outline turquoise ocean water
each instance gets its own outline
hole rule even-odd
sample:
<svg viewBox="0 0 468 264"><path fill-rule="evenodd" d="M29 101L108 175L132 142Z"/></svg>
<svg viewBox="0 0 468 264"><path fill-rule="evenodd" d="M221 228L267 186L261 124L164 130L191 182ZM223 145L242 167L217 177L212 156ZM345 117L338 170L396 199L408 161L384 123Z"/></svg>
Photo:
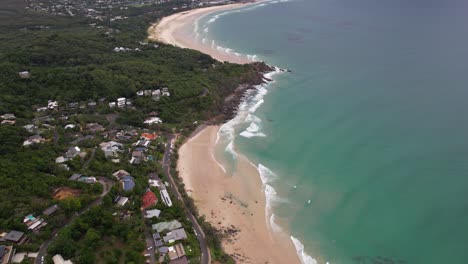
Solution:
<svg viewBox="0 0 468 264"><path fill-rule="evenodd" d="M246 8L213 14L199 20L197 27L199 38L225 52L245 54L279 67L290 69L292 73L276 74L272 84L251 95L242 106L238 117L223 127L220 136L225 158L235 163L235 151L246 155L260 170L271 210L269 216L273 229L279 228L291 234L305 263L337 263L468 263L468 14L468 1L402 0L292 0L288 1L272 1Z"/></svg>

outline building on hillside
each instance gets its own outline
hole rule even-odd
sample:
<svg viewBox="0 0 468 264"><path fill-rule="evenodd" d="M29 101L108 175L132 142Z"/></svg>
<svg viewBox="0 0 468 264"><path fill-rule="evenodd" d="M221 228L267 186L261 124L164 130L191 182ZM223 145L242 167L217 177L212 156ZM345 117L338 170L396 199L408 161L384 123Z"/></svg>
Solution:
<svg viewBox="0 0 468 264"><path fill-rule="evenodd" d="M144 123L149 125L154 124L161 124L162 122L162 120L158 117L150 117L146 119L145 119Z"/></svg>
<svg viewBox="0 0 468 264"><path fill-rule="evenodd" d="M169 247L168 248L168 256L171 261L185 256L185 251L183 245L180 243Z"/></svg>
<svg viewBox="0 0 468 264"><path fill-rule="evenodd" d="M31 77L31 73L28 71L20 71L22 72L18 72L19 77L23 79L27 79Z"/></svg>
<svg viewBox="0 0 468 264"><path fill-rule="evenodd" d="M32 135L34 136L30 136L27 140L23 142L23 146L29 146L34 144L38 144L42 143L46 141L45 138L44 138L39 135Z"/></svg>
<svg viewBox="0 0 468 264"><path fill-rule="evenodd" d="M12 120L16 119L15 115L11 113L7 113L0 116L0 118L1 118L5 120Z"/></svg>
<svg viewBox="0 0 468 264"><path fill-rule="evenodd" d="M119 206L123 206L128 202L129 198L121 196L117 196L114 202Z"/></svg>
<svg viewBox="0 0 468 264"><path fill-rule="evenodd" d="M66 151L65 156L66 158L71 159L72 159L79 154L80 154L81 150L78 146L74 146L76 147L71 147Z"/></svg>
<svg viewBox="0 0 468 264"><path fill-rule="evenodd" d="M0 264L5 264L10 263L11 260L14 254L14 250L13 246L0 245Z"/></svg>
<svg viewBox="0 0 468 264"><path fill-rule="evenodd" d="M160 222L152 225L152 229L158 231L156 232L161 233L165 231L169 231L177 229L182 228L182 227L181 223L176 220L173 220L169 222Z"/></svg>
<svg viewBox="0 0 468 264"><path fill-rule="evenodd" d="M113 176L119 179L121 179L125 176L131 175L130 174L130 173L124 170L119 170L115 172L114 171Z"/></svg>
<svg viewBox="0 0 468 264"><path fill-rule="evenodd" d="M161 198L163 202L166 206L170 207L172 206L172 202L170 197L166 189L161 188L160 192Z"/></svg>
<svg viewBox="0 0 468 264"><path fill-rule="evenodd" d="M188 257L184 256L183 257L176 259L170 261L169 264L187 264L189 263L187 258Z"/></svg>
<svg viewBox="0 0 468 264"><path fill-rule="evenodd" d="M54 263L55 264L72 264L74 263L70 260L64 260L64 258L59 254L57 254L53 256L52 259Z"/></svg>
<svg viewBox="0 0 468 264"><path fill-rule="evenodd" d="M128 175L129 176L124 176L122 180L121 179L123 189L124 191L128 191L132 190L135 186L134 178L132 176Z"/></svg>
<svg viewBox="0 0 468 264"><path fill-rule="evenodd" d="M156 217L157 219L160 215L161 211L157 209L152 209L154 210L147 210L145 213L145 218L151 218Z"/></svg>
<svg viewBox="0 0 468 264"><path fill-rule="evenodd" d="M145 140L151 141L156 139L158 136L157 134L153 133L142 133L140 138L144 139Z"/></svg>
<svg viewBox="0 0 468 264"><path fill-rule="evenodd" d="M35 217L31 214L28 215L24 217L23 222L27 227L28 229L34 231L34 232L38 232L40 229L46 225L47 225L47 222L44 221L44 219Z"/></svg>
<svg viewBox="0 0 468 264"><path fill-rule="evenodd" d="M163 246L163 244L159 233L157 232L155 233L153 233L152 236L154 243L156 248L159 247Z"/></svg>
<svg viewBox="0 0 468 264"><path fill-rule="evenodd" d="M120 109L121 108L125 107L126 103L126 98L122 97L124 98L118 98L117 101L117 105Z"/></svg>
<svg viewBox="0 0 468 264"><path fill-rule="evenodd" d="M163 238L164 242L168 243L172 243L176 241L183 240L187 238L187 235L183 227L179 229L176 229L167 233Z"/></svg>
<svg viewBox="0 0 468 264"><path fill-rule="evenodd" d="M47 108L53 110L54 110L58 108L58 103L57 101L49 100L48 101Z"/></svg>
<svg viewBox="0 0 468 264"><path fill-rule="evenodd" d="M42 213L47 216L50 216L56 213L60 208L56 203L55 205L53 205L45 209Z"/></svg>
<svg viewBox="0 0 468 264"><path fill-rule="evenodd" d="M123 145L120 143L114 141L110 141L108 142L103 142L99 144L99 145L101 149L104 153L106 158L113 158L118 156L118 152L119 153L123 152Z"/></svg>
<svg viewBox="0 0 468 264"><path fill-rule="evenodd" d="M28 241L29 241L28 237L26 236L24 232L13 230L2 237L0 241L5 241L15 243L19 245L26 243Z"/></svg>
<svg viewBox="0 0 468 264"><path fill-rule="evenodd" d="M146 193L143 195L142 200L142 210L143 210L149 207L156 205L156 204L158 200L156 196L152 191L148 189Z"/></svg>

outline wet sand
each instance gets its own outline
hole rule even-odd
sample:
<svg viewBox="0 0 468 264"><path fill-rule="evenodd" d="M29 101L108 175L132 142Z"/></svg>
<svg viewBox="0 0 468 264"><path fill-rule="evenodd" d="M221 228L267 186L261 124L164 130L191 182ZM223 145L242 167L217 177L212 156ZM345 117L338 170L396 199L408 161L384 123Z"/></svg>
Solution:
<svg viewBox="0 0 468 264"><path fill-rule="evenodd" d="M193 199L201 215L205 215L207 220L226 235L223 241L223 246L226 252L235 258L238 263L301 263L288 235L284 233L277 233L270 230L266 217L265 206L265 197L259 174L256 167L251 164L245 157L240 156L237 165L236 171L233 176L227 176L214 158L213 154L215 149L218 126L208 126L180 148L178 166L179 173L185 184L186 190Z"/></svg>

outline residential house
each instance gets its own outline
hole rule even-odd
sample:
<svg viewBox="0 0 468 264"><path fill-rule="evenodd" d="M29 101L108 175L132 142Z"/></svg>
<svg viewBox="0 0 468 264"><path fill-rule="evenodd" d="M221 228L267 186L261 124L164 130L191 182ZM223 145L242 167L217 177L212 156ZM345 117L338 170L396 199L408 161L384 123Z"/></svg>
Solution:
<svg viewBox="0 0 468 264"><path fill-rule="evenodd" d="M109 107L111 108L115 108L116 106L116 102L109 102Z"/></svg>
<svg viewBox="0 0 468 264"><path fill-rule="evenodd" d="M169 232L163 238L164 242L168 243L172 243L175 241L183 240L187 238L187 235L183 227L179 229L176 229Z"/></svg>
<svg viewBox="0 0 468 264"><path fill-rule="evenodd" d="M142 133L140 138L145 140L150 141L155 140L158 136L157 134L153 133Z"/></svg>
<svg viewBox="0 0 468 264"><path fill-rule="evenodd" d="M124 170L120 170L113 173L114 178L115 177L119 179L119 180L126 176L130 175L131 174Z"/></svg>
<svg viewBox="0 0 468 264"><path fill-rule="evenodd" d="M118 206L123 206L128 202L129 198L127 197L122 197L118 196L115 201Z"/></svg>
<svg viewBox="0 0 468 264"><path fill-rule="evenodd" d="M96 132L103 131L106 129L103 126L97 123L90 123L85 126L92 132Z"/></svg>
<svg viewBox="0 0 468 264"><path fill-rule="evenodd" d="M128 191L132 190L135 186L134 178L133 177L128 175L129 176L124 176L122 180L121 179L123 189L124 191Z"/></svg>
<svg viewBox="0 0 468 264"><path fill-rule="evenodd" d="M158 117L148 117L150 118L146 118L144 122L144 123L149 125L154 124L158 124L162 123L162 120Z"/></svg>
<svg viewBox="0 0 468 264"><path fill-rule="evenodd" d="M49 100L48 101L47 108L53 110L54 110L58 108L58 103L57 101Z"/></svg>
<svg viewBox="0 0 468 264"><path fill-rule="evenodd" d="M0 264L5 264L10 263L15 251L13 247L13 246L0 245Z"/></svg>
<svg viewBox="0 0 468 264"><path fill-rule="evenodd" d="M45 142L45 138L44 138L39 135L32 135L34 136L30 136L27 140L23 142L23 146L29 146L35 144L39 144Z"/></svg>
<svg viewBox="0 0 468 264"><path fill-rule="evenodd" d="M27 79L31 77L31 73L28 71L22 71L18 73L19 77L23 79Z"/></svg>
<svg viewBox="0 0 468 264"><path fill-rule="evenodd" d="M33 124L29 124L22 127L27 131L27 132L32 133L37 129L37 128L38 127Z"/></svg>
<svg viewBox="0 0 468 264"><path fill-rule="evenodd" d="M23 222L27 227L30 230L38 232L43 226L47 225L47 223L41 218L37 218L35 217L31 214L30 214L26 216L25 217L23 221Z"/></svg>
<svg viewBox="0 0 468 264"><path fill-rule="evenodd" d="M125 107L126 103L126 98L122 97L124 98L118 98L117 101L117 105L120 109L121 108Z"/></svg>
<svg viewBox="0 0 468 264"><path fill-rule="evenodd" d="M79 102L72 102L68 104L68 108L73 109L78 109L79 107Z"/></svg>
<svg viewBox="0 0 468 264"><path fill-rule="evenodd" d="M81 150L79 147L75 146L76 147L71 147L66 151L65 156L66 158L71 159L72 159L79 154L80 154Z"/></svg>
<svg viewBox="0 0 468 264"><path fill-rule="evenodd" d="M35 110L38 112L42 112L47 111L47 107L40 107Z"/></svg>
<svg viewBox="0 0 468 264"><path fill-rule="evenodd" d="M47 216L50 216L56 213L60 208L56 203L55 205L53 205L45 209L42 213Z"/></svg>
<svg viewBox="0 0 468 264"><path fill-rule="evenodd" d="M93 108L95 108L97 105L98 104L94 101L90 101L88 104L88 107Z"/></svg>
<svg viewBox="0 0 468 264"><path fill-rule="evenodd" d="M157 209L152 209L154 210L147 210L145 213L145 218L151 218L156 217L157 219L160 215L161 211Z"/></svg>
<svg viewBox="0 0 468 264"><path fill-rule="evenodd" d="M187 264L189 263L187 258L188 257L184 256L183 257L176 259L170 261L169 264Z"/></svg>
<svg viewBox="0 0 468 264"><path fill-rule="evenodd" d="M57 157L55 161L56 163L60 164L65 162L68 161L68 158L66 158L62 156L58 157Z"/></svg>
<svg viewBox="0 0 468 264"><path fill-rule="evenodd" d="M134 164L137 165L141 163L141 161L144 161L145 157L144 153L141 151L133 151L132 154L131 161L130 159L130 164Z"/></svg>
<svg viewBox="0 0 468 264"><path fill-rule="evenodd" d="M17 244L20 245L27 242L29 240L25 233L20 231L12 230L4 236L1 240L3 241L12 242Z"/></svg>
<svg viewBox="0 0 468 264"><path fill-rule="evenodd" d="M185 256L185 251L183 245L180 243L173 246L169 247L168 248L168 256L170 260L174 260Z"/></svg>
<svg viewBox="0 0 468 264"><path fill-rule="evenodd" d="M84 175L80 174L73 174L70 178L69 176L69 180L74 181L76 181Z"/></svg>
<svg viewBox="0 0 468 264"><path fill-rule="evenodd" d="M170 95L169 91L167 87L163 87L165 88L162 88L162 96L170 96Z"/></svg>
<svg viewBox="0 0 468 264"><path fill-rule="evenodd" d="M83 182L85 183L92 184L97 182L97 179L94 177L90 177L82 176L84 177L80 177L77 181Z"/></svg>
<svg viewBox="0 0 468 264"><path fill-rule="evenodd" d="M169 222L160 222L152 225L152 229L157 231L157 232L161 233L165 231L171 231L177 229L182 228L182 227L181 223L176 220L173 220Z"/></svg>
<svg viewBox="0 0 468 264"><path fill-rule="evenodd" d="M0 124L3 125L14 125L16 122L16 120L2 120Z"/></svg>
<svg viewBox="0 0 468 264"><path fill-rule="evenodd" d="M170 197L167 191L164 186L164 189L161 189L160 192L161 198L163 202L166 206L170 207L172 206L172 202Z"/></svg>
<svg viewBox="0 0 468 264"><path fill-rule="evenodd" d="M101 149L104 153L106 158L113 158L118 156L118 152L119 153L123 151L123 145L120 143L114 141L111 141L107 142L103 142L99 145Z"/></svg>
<svg viewBox="0 0 468 264"><path fill-rule="evenodd" d="M54 264L72 264L74 263L70 260L64 260L64 258L59 254L57 254L52 257L52 259Z"/></svg>
<svg viewBox="0 0 468 264"><path fill-rule="evenodd" d="M146 193L143 195L142 200L142 210L143 210L149 207L156 205L156 204L158 200L156 196L152 191L148 189Z"/></svg>
<svg viewBox="0 0 468 264"><path fill-rule="evenodd" d="M10 113L6 113L8 114L4 114L0 116L0 118L4 119L5 120L12 120L16 119L15 115Z"/></svg>
<svg viewBox="0 0 468 264"><path fill-rule="evenodd" d="M156 248L159 247L163 246L163 244L159 233L157 232L155 233L153 233L152 236L154 243Z"/></svg>

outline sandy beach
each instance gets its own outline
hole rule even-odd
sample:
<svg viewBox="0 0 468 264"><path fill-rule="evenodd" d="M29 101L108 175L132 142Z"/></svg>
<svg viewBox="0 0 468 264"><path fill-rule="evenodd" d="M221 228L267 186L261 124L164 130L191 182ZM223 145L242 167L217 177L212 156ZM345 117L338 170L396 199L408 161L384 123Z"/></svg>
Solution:
<svg viewBox="0 0 468 264"><path fill-rule="evenodd" d="M204 45L201 40L196 40L193 30L193 26L197 19L210 13L214 12L227 10L244 6L253 3L240 4L234 4L201 8L175 14L165 17L158 22L152 25L148 30L148 39L177 46L183 48L193 49L209 55L217 60L224 62L225 61L242 64L253 62L244 56L237 56L233 54L229 54L212 47L209 45Z"/></svg>
<svg viewBox="0 0 468 264"><path fill-rule="evenodd" d="M288 235L284 233L273 233L268 227L265 210L265 199L259 174L256 168L244 157L240 156L235 174L230 177L226 175L213 156L219 126L209 126L187 142L179 149L178 171L186 186L186 190L195 201L197 207L202 215L219 230L227 235L222 244L227 253L234 257L238 263L300 263L294 247Z"/></svg>

